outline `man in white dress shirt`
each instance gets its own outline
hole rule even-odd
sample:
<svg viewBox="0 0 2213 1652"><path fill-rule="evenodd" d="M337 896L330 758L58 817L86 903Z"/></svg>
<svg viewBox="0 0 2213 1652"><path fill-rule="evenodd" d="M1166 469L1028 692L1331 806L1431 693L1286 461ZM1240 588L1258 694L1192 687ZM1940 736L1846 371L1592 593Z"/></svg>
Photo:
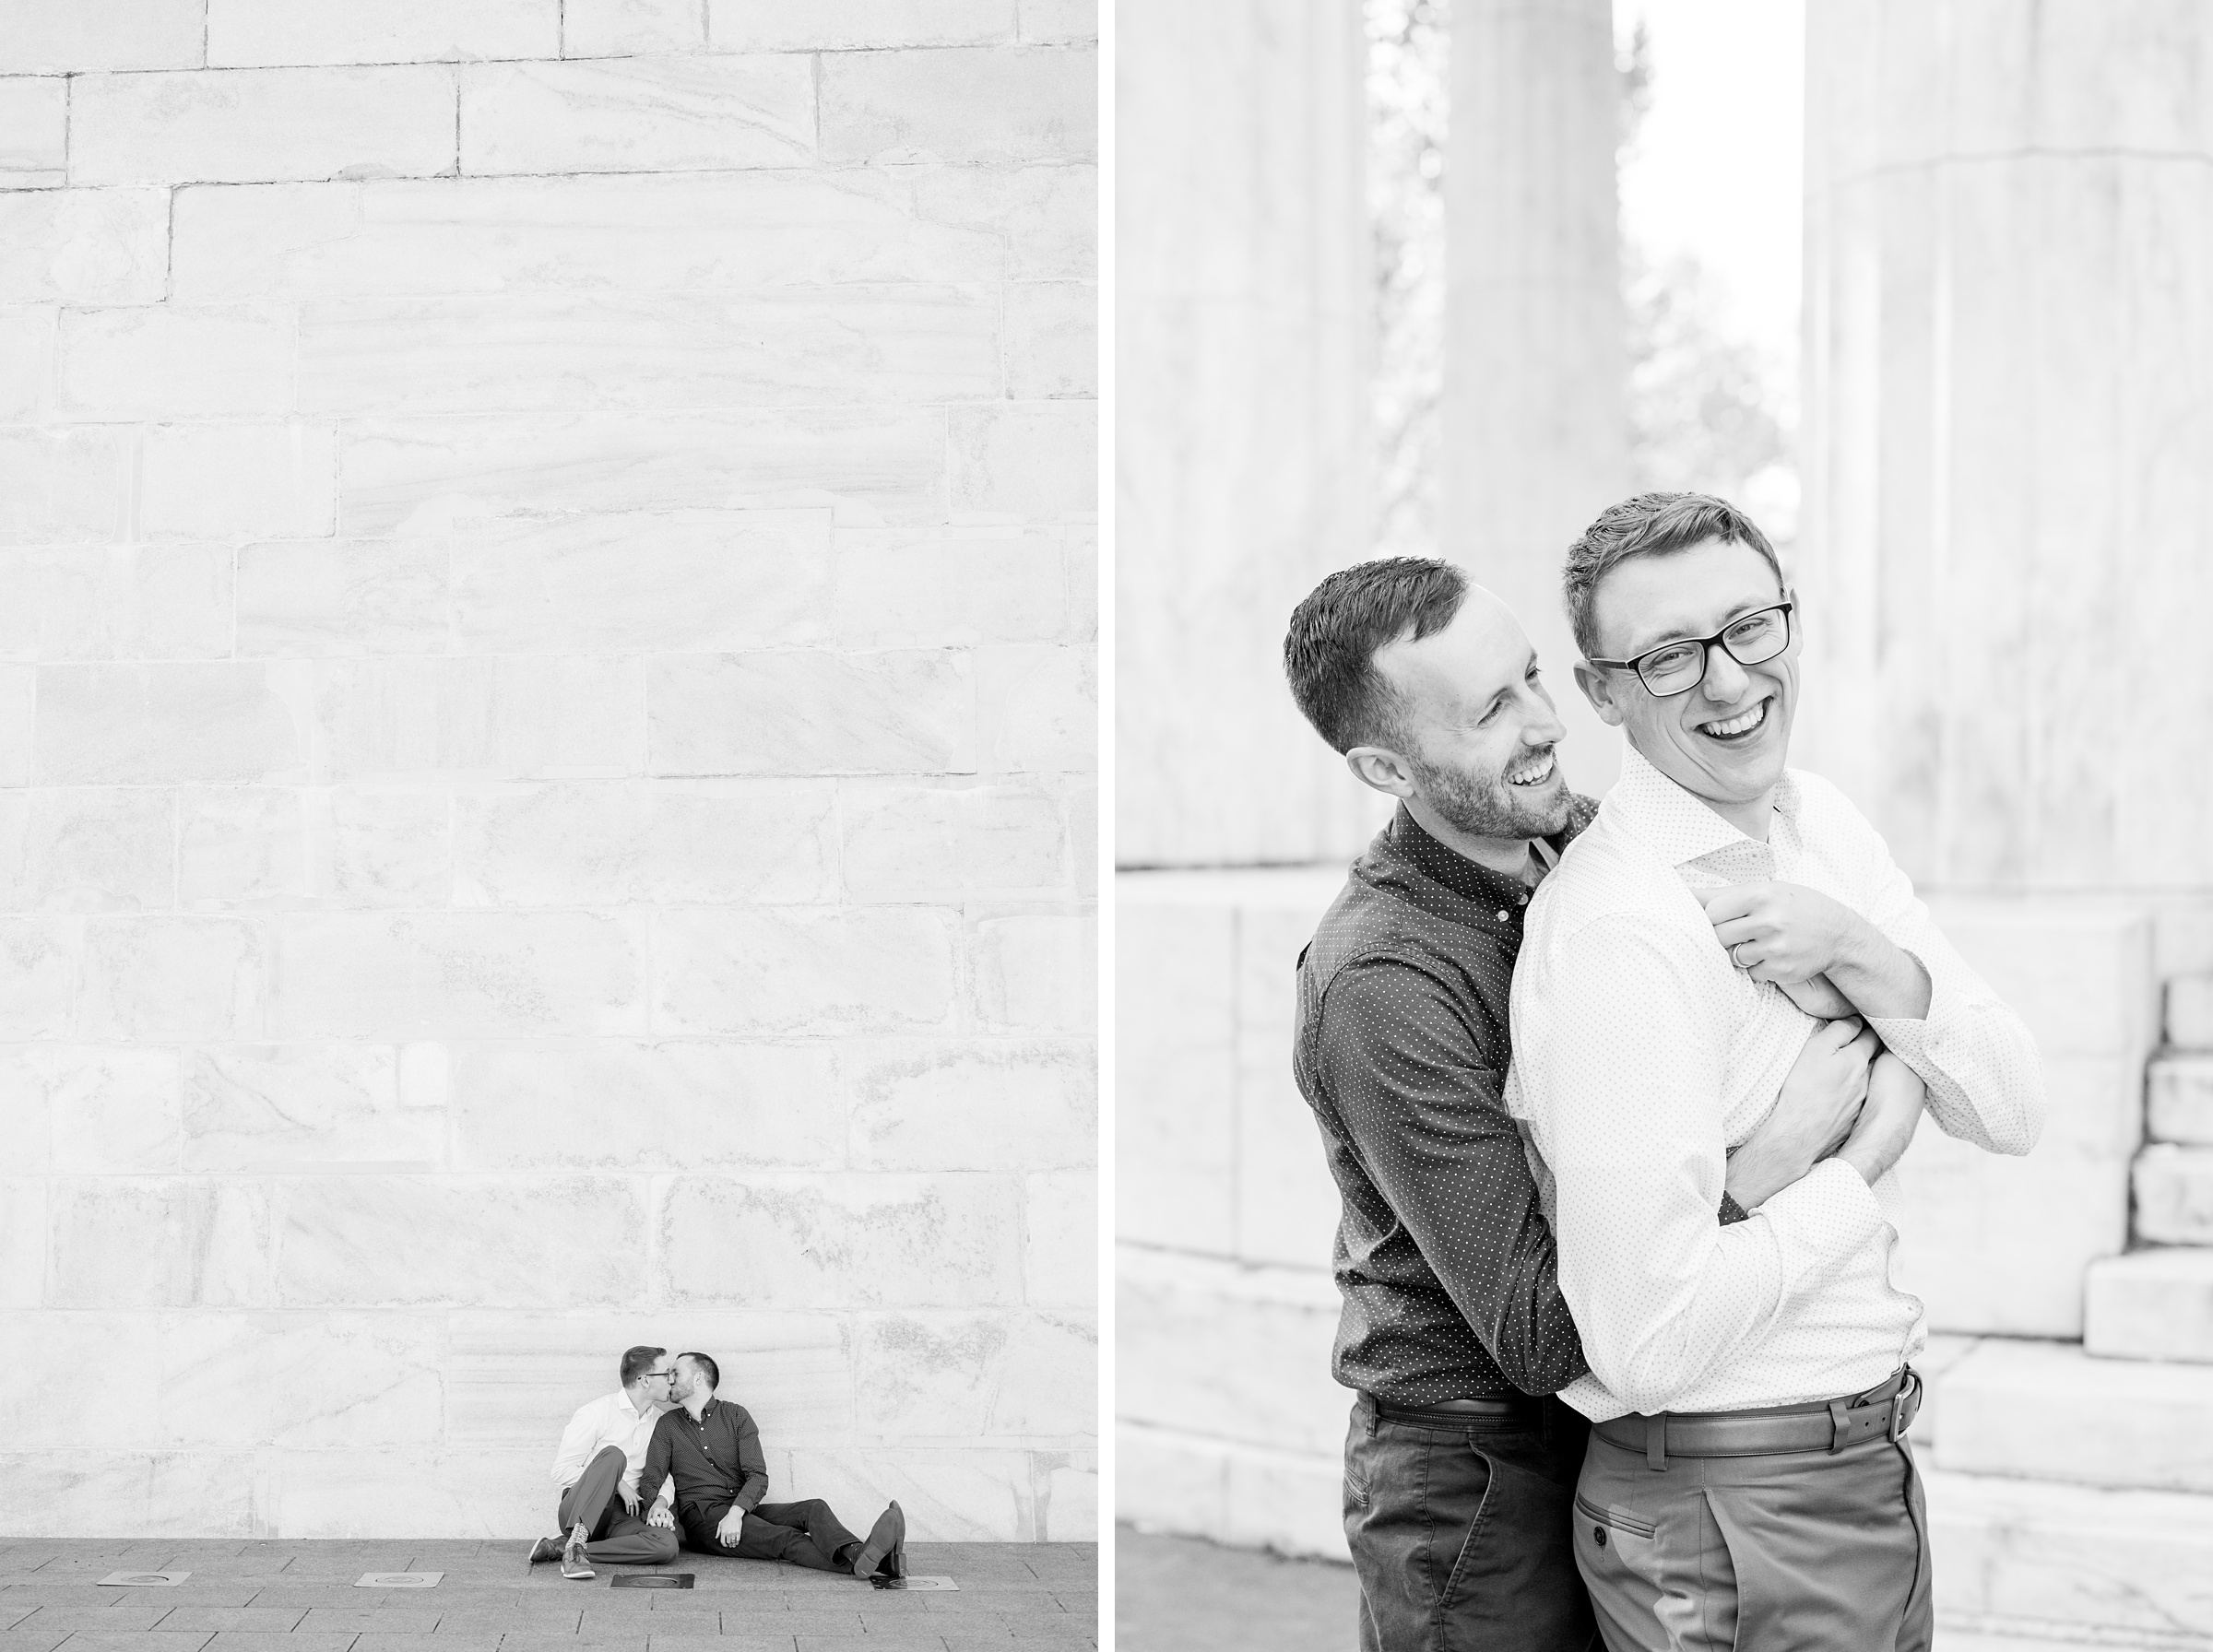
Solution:
<svg viewBox="0 0 2213 1652"><path fill-rule="evenodd" d="M1799 617L1769 542L1734 508L1707 496L1647 494L1607 510L1571 549L1565 579L1583 692L1628 741L1620 781L1532 902L1512 992L1509 1105L1529 1133L1556 1236L1559 1284L1592 1371L1562 1393L1595 1424L1576 1498L1578 1557L1609 1648L1927 1648L1931 1632L1930 1567L1921 1484L1904 1435L1920 1397L1908 1366L1925 1341L1922 1304L1894 1283L1889 1159L1840 1153L1731 1227L1713 1221L1729 1154L1764 1118L1818 1017L1859 1013L1888 1046L1870 1077L1869 1109L1924 1108L1947 1133L1998 1153L2027 1153L2041 1128L2040 1061L2027 1030L1946 941L1876 833L1832 785L1785 765L1798 689Z"/></svg>
<svg viewBox="0 0 2213 1652"><path fill-rule="evenodd" d="M550 1472L562 1492L558 1513L560 1535L538 1540L528 1557L531 1564L559 1558L564 1577L586 1581L595 1575L590 1564L658 1565L676 1560L680 1547L667 1484L649 1510L640 1510L639 1477L657 1421L674 1406L675 1363L664 1348L640 1345L626 1350L619 1364L620 1388L576 1410L564 1432Z"/></svg>

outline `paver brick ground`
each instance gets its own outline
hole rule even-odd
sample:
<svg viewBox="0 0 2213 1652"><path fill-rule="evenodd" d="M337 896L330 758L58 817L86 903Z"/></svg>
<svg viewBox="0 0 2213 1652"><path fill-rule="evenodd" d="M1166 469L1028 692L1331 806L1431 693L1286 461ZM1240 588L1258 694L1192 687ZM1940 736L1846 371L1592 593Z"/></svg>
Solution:
<svg viewBox="0 0 2213 1652"><path fill-rule="evenodd" d="M1359 1586L1350 1564L1319 1561L1296 1561L1261 1552L1224 1548L1200 1540L1146 1535L1123 1526L1117 1530L1117 1642L1119 1652L1351 1652L1358 1644Z"/></svg>
<svg viewBox="0 0 2213 1652"><path fill-rule="evenodd" d="M170 1540L0 1540L0 1652L972 1652L1096 1647L1096 1544L909 1544L910 1571L954 1576L958 1593L879 1592L856 1580L785 1565L687 1553L664 1570L695 1575L692 1591L611 1589L615 1567L585 1583L562 1578L555 1565L527 1566L527 1540L412 1542ZM353 1587L362 1572L443 1571L446 1575L431 1590ZM192 1577L175 1587L101 1586L96 1580L114 1571L191 1571Z"/></svg>

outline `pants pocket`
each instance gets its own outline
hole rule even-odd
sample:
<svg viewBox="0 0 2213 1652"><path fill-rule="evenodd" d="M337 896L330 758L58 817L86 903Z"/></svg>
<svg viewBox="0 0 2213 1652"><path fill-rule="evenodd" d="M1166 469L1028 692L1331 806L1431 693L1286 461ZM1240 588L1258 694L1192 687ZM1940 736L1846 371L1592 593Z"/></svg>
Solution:
<svg viewBox="0 0 2213 1652"><path fill-rule="evenodd" d="M1603 1547L1605 1543L1604 1529L1650 1540L1654 1536L1656 1525L1619 1511L1602 1507L1579 1491L1574 1499L1577 1513L1599 1529L1592 1532L1592 1540Z"/></svg>

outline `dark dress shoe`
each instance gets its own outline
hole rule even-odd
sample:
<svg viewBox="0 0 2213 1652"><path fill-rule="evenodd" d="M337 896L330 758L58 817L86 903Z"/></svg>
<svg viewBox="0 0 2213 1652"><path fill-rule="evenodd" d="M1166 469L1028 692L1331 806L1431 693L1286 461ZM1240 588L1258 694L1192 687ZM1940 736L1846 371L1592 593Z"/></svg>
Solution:
<svg viewBox="0 0 2213 1652"><path fill-rule="evenodd" d="M894 1499L874 1523L868 1540L853 1562L854 1575L866 1579L878 1574L889 1560L901 1569L889 1575L895 1576L904 1575L904 1545L905 1525L903 1513Z"/></svg>
<svg viewBox="0 0 2213 1652"><path fill-rule="evenodd" d="M528 1555L528 1564L532 1566L544 1562L558 1560L562 1554L565 1539L560 1536L538 1539Z"/></svg>

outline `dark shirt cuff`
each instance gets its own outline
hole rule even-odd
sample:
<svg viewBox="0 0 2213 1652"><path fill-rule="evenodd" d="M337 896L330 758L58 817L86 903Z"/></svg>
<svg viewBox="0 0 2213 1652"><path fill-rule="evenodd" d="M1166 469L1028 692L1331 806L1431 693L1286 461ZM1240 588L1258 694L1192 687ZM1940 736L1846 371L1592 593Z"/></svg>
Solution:
<svg viewBox="0 0 2213 1652"><path fill-rule="evenodd" d="M1719 1210L1719 1223L1725 1226L1748 1220L1749 1213L1737 1203L1732 1196L1724 1192Z"/></svg>

